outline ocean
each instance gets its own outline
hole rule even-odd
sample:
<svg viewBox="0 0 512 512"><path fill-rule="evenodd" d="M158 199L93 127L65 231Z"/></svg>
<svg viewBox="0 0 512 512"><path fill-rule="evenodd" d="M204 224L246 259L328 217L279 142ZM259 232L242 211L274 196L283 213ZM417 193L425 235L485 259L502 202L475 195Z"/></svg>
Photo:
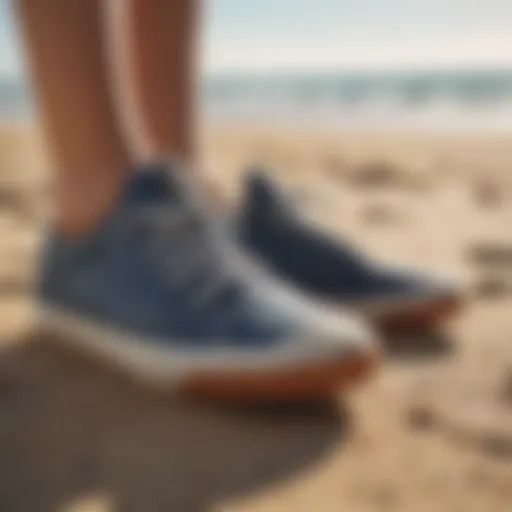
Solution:
<svg viewBox="0 0 512 512"><path fill-rule="evenodd" d="M204 117L216 123L277 123L310 126L328 126L363 129L391 129L448 131L512 132L512 69L507 70L386 72L359 72L292 74L222 75L204 78L201 88L201 99ZM30 95L24 82L5 78L0 80L0 115L4 118L32 115Z"/></svg>

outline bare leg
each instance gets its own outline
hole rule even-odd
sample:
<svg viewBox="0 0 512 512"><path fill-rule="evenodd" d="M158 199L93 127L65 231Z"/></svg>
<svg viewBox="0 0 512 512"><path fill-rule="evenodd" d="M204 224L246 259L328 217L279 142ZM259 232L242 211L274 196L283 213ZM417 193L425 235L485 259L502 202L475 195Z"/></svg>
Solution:
<svg viewBox="0 0 512 512"><path fill-rule="evenodd" d="M107 71L107 53L104 47L102 12L103 0L17 0L16 6L45 132L56 167L57 179L57 213L59 224L64 231L75 233L86 230L111 207L129 165L129 158L119 130L114 108L109 92L110 86Z"/></svg>
<svg viewBox="0 0 512 512"><path fill-rule="evenodd" d="M195 90L196 86L195 31L199 5L198 0L126 0L123 4L119 4L120 11L116 13L121 21L121 52L124 65L122 69L128 76L126 81L129 85L132 104L135 109L137 120L143 131L142 153L146 156L156 156L171 155L190 163L194 163L195 153Z"/></svg>

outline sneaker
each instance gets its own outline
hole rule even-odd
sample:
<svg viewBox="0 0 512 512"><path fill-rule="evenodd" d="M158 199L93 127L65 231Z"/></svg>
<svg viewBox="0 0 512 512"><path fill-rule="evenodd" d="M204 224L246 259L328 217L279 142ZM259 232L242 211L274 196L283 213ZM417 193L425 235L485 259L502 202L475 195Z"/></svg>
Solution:
<svg viewBox="0 0 512 512"><path fill-rule="evenodd" d="M128 182L112 214L87 236L72 239L55 232L48 237L43 258L40 285L41 321L60 334L59 338L103 359L116 364L136 377L176 387L180 391L198 396L222 399L286 399L314 397L329 394L366 376L376 365L376 351L373 334L362 323L348 315L340 318L327 312L266 274L237 249L184 183L182 170L160 165L136 172Z"/></svg>
<svg viewBox="0 0 512 512"><path fill-rule="evenodd" d="M460 288L453 282L430 273L383 264L368 257L345 240L332 237L306 222L279 188L262 172L256 171L248 175L244 196L235 222L237 234L248 249L258 256L278 274L315 297L357 311L382 327L427 327L438 323L453 314L459 307L461 300Z"/></svg>

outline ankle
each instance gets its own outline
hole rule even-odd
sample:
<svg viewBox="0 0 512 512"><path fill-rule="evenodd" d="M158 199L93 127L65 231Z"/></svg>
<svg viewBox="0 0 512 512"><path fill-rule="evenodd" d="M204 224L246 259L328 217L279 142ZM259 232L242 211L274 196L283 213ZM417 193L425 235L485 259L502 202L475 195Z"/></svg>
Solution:
<svg viewBox="0 0 512 512"><path fill-rule="evenodd" d="M57 190L57 202L56 221L59 231L70 236L76 236L85 234L92 230L102 219L106 218L113 209L120 195L127 173L123 173L102 175L94 179L89 178L81 179L74 178L71 183L62 183Z"/></svg>

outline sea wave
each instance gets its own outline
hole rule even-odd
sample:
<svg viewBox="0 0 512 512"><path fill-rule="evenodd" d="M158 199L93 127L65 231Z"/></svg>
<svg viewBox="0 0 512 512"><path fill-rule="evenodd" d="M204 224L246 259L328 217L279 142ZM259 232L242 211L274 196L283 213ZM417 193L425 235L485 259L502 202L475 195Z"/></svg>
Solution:
<svg viewBox="0 0 512 512"><path fill-rule="evenodd" d="M201 104L206 118L215 122L272 122L364 127L395 127L409 129L443 129L489 131L512 131L512 70L489 70L485 71L452 71L391 73L387 72L270 75L248 76L218 76L205 78L201 88ZM32 102L27 86L23 81L10 78L0 78L0 117L5 118L33 115Z"/></svg>

